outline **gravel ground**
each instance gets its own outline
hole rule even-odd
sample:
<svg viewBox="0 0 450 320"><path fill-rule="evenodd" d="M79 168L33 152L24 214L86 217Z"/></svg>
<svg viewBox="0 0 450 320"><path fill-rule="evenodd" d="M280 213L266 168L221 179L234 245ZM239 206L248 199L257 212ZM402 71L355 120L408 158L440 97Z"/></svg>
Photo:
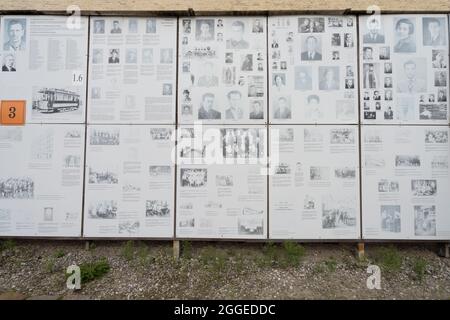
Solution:
<svg viewBox="0 0 450 320"><path fill-rule="evenodd" d="M96 241L86 250L85 242L67 241L3 241L0 254L0 299L204 299L431 299L450 299L450 259L437 256L437 245L416 246L412 245L390 246L366 245L366 256L363 260L356 257L355 244L310 244L299 246L291 243L290 251L283 245L270 246L252 243L186 243L179 260L172 259L172 242L152 242ZM72 291L66 288L65 269L72 264L80 264L98 261L105 257L111 267L106 274L89 282L83 283L81 290ZM381 290L369 290L366 285L368 276L367 267L370 263L381 267Z"/></svg>

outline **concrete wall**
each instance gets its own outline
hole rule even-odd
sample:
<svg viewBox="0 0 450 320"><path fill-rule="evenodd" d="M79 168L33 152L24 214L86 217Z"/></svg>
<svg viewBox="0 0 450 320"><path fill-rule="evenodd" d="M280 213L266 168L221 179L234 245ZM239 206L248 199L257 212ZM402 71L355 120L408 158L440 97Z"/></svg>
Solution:
<svg viewBox="0 0 450 320"><path fill-rule="evenodd" d="M63 13L69 5L78 5L84 14L142 14L146 13L161 14L188 14L188 9L192 8L196 15L211 13L222 13L226 12L230 14L244 11L248 13L299 13L306 12L311 13L318 12L341 13L345 11L350 12L365 12L368 6L377 4L384 13L395 12L450 12L450 0L380 0L376 1L370 0L265 0L0 0L0 12L7 11L32 11L50 13Z"/></svg>

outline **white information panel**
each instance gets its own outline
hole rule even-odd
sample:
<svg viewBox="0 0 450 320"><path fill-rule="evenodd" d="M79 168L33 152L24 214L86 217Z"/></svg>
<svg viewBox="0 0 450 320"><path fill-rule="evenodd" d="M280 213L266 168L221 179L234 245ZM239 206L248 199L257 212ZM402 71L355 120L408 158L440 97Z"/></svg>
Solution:
<svg viewBox="0 0 450 320"><path fill-rule="evenodd" d="M51 124L44 125L30 124L24 127L0 127L0 156L2 165L0 167L0 236L28 236L73 237L81 235L82 191L83 181L84 139L84 125L70 124L63 125Z"/></svg>
<svg viewBox="0 0 450 320"><path fill-rule="evenodd" d="M363 237L369 239L450 239L450 183L448 162L450 153L449 142L449 127L412 126L406 127L382 126L365 126L362 131L363 187L362 191L363 197Z"/></svg>
<svg viewBox="0 0 450 320"><path fill-rule="evenodd" d="M358 117L357 56L356 16L275 16L269 18L269 44L270 98L269 105L270 123L274 124L285 123L357 123Z"/></svg>
<svg viewBox="0 0 450 320"><path fill-rule="evenodd" d="M157 124L163 123L170 124L175 123L176 67L176 44L177 22L176 18L159 18L91 17L90 38L89 81L89 98L88 123Z"/></svg>
<svg viewBox="0 0 450 320"><path fill-rule="evenodd" d="M238 16L234 17L213 17L179 18L179 75L178 98L179 102L178 113L179 123L193 124L195 120L201 120L205 123L240 124L254 123L259 124L266 122L267 79L266 60L267 39L266 34L266 17L249 17Z"/></svg>
<svg viewBox="0 0 450 320"><path fill-rule="evenodd" d="M87 45L88 41L88 19L84 17L75 18L60 16L3 16L1 20L0 35L0 61L2 65L0 76L0 100L26 100L26 123L85 123L86 94Z"/></svg>
<svg viewBox="0 0 450 320"><path fill-rule="evenodd" d="M84 237L173 237L174 201L174 162L171 157L176 157L174 151L173 126L139 125L134 126L88 125L84 222Z"/></svg>
<svg viewBox="0 0 450 320"><path fill-rule="evenodd" d="M270 131L269 220L269 237L273 239L356 239L360 237L359 175L359 165L358 130L357 126L329 125L316 126L312 125L297 125L293 126L281 125L271 125Z"/></svg>
<svg viewBox="0 0 450 320"><path fill-rule="evenodd" d="M449 89L448 70L448 23L446 15L393 15L361 16L359 22L360 54L361 118L363 123L398 123L421 124L448 124L448 93Z"/></svg>
<svg viewBox="0 0 450 320"><path fill-rule="evenodd" d="M180 238L201 238L246 239L250 238L263 239L267 237L267 196L266 129L262 126L222 126L218 127L208 126L196 126L194 127L181 127L179 132L178 153L176 236Z"/></svg>

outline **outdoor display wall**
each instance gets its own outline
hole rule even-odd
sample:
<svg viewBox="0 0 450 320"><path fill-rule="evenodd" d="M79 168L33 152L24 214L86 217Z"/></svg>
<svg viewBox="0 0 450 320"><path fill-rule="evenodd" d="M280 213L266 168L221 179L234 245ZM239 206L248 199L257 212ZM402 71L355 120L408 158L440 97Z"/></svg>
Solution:
<svg viewBox="0 0 450 320"><path fill-rule="evenodd" d="M173 236L174 202L174 164L170 157L176 140L172 139L173 130L172 126L147 125L139 126L90 125L88 129L87 144L86 177L85 184L84 235L95 237L169 237Z"/></svg>
<svg viewBox="0 0 450 320"><path fill-rule="evenodd" d="M0 160L0 236L119 238L356 240L365 239L450 240L449 121L448 103L449 83L449 17L443 14L353 16L301 15L284 16L136 17L82 17L77 25L62 16L0 16ZM10 122L19 106L25 107L24 122Z"/></svg>
<svg viewBox="0 0 450 320"><path fill-rule="evenodd" d="M2 71L0 75L0 100L24 100L26 105L26 123L84 123L86 106L86 84L88 32L88 21L87 17L81 17L78 26L68 24L68 17L58 16L2 16L1 21L0 34Z"/></svg>
<svg viewBox="0 0 450 320"><path fill-rule="evenodd" d="M177 18L97 17L91 17L90 40L88 123L155 124L175 124L176 37Z"/></svg>
<svg viewBox="0 0 450 320"><path fill-rule="evenodd" d="M365 16L360 16L360 58L362 62L360 67L361 105L361 118L363 123L445 124L449 124L448 111L448 91L449 87L448 72L448 21L446 15L382 15L369 17Z"/></svg>
<svg viewBox="0 0 450 320"><path fill-rule="evenodd" d="M9 236L53 236L70 237L81 236L83 171L84 159L84 126L77 124L48 124L44 125L34 124L29 124L24 127L0 126L0 157L1 161L0 172L0 235Z"/></svg>
<svg viewBox="0 0 450 320"><path fill-rule="evenodd" d="M274 124L287 123L358 123L357 51L356 16L308 16L274 16L269 18L269 58L270 98L269 105L270 123Z"/></svg>

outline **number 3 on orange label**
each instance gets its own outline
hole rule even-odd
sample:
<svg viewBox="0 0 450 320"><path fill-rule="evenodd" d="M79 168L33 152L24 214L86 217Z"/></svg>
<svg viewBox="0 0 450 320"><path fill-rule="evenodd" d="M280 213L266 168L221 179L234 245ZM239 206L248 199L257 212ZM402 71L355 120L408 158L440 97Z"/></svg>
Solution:
<svg viewBox="0 0 450 320"><path fill-rule="evenodd" d="M0 125L25 125L25 118L26 100L2 100L0 106Z"/></svg>

